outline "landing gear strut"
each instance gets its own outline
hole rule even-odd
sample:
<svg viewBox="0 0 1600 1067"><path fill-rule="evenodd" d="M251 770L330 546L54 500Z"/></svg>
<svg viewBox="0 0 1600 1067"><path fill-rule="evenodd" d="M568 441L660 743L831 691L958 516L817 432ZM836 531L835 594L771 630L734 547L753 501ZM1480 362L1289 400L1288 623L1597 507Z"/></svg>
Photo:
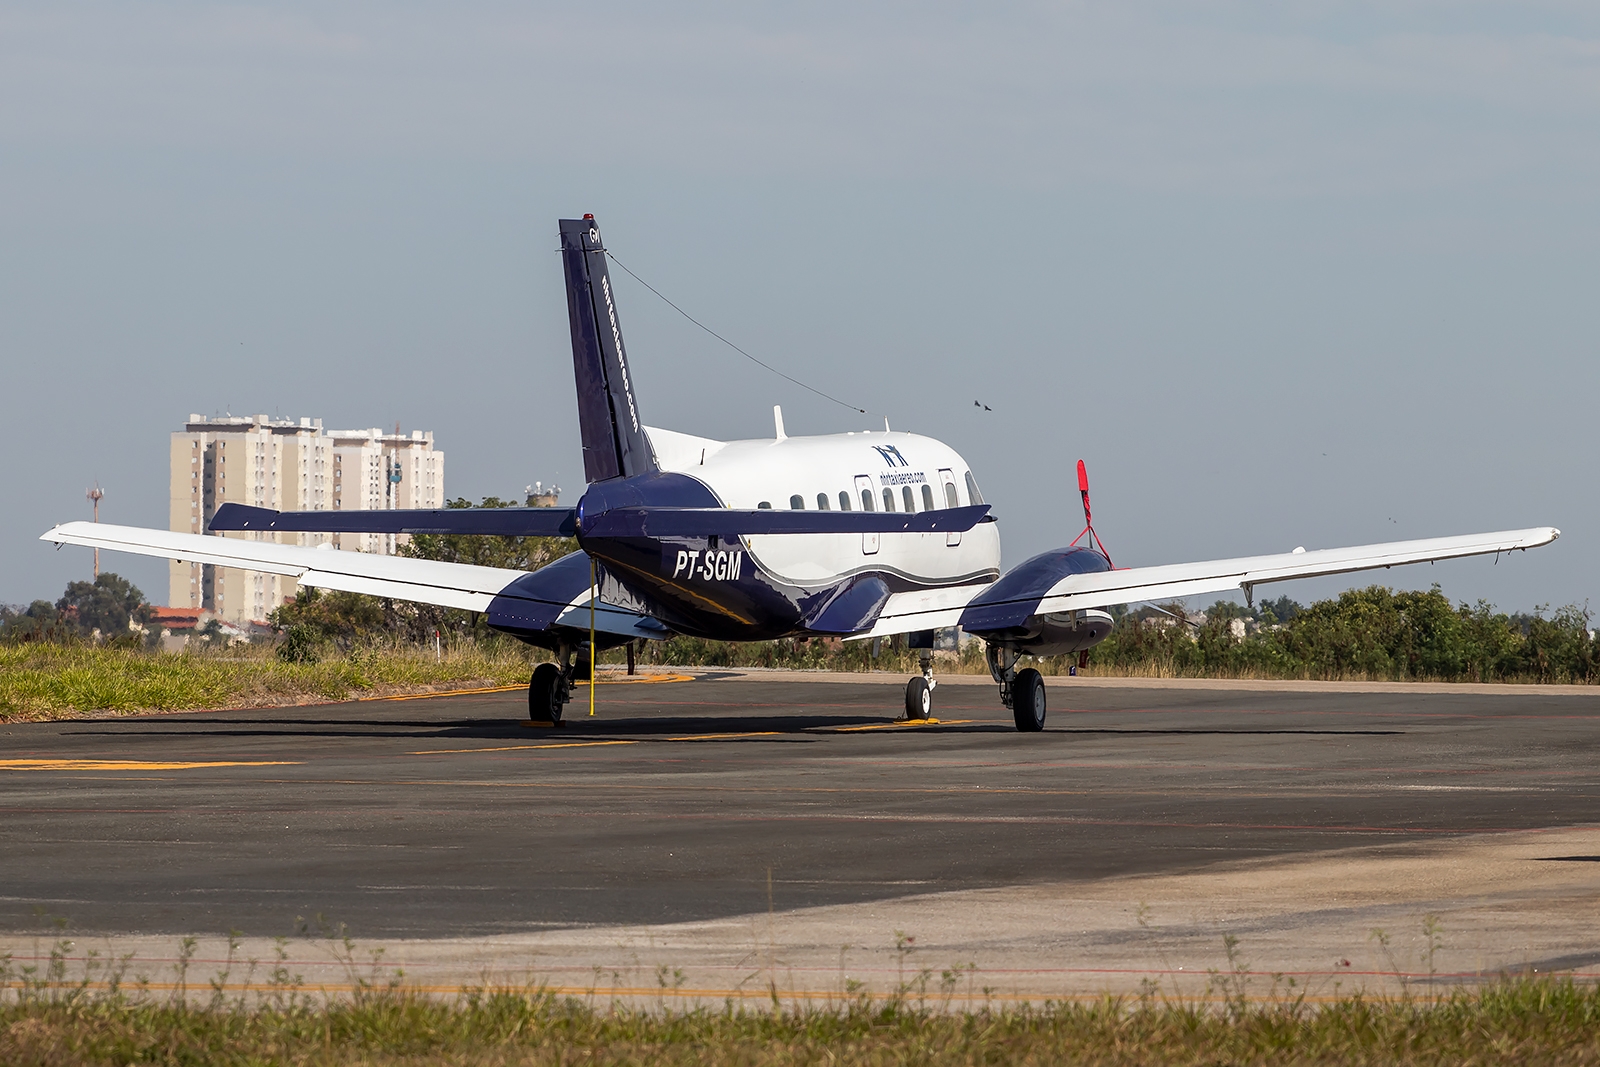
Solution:
<svg viewBox="0 0 1600 1067"><path fill-rule="evenodd" d="M1034 668L1015 669L1020 655L1013 649L991 643L986 645L986 657L992 678L1000 685L1000 694L1002 705L1013 711L1014 721L1020 732L1037 732L1043 730L1046 714L1046 700L1045 687L1040 673Z"/></svg>
<svg viewBox="0 0 1600 1067"><path fill-rule="evenodd" d="M528 695L530 720L540 724L560 725L565 705L571 698L571 692L579 670L585 667L586 662L574 656L575 649L570 645L563 644L559 650L560 663L541 663L534 669L530 681Z"/></svg>
<svg viewBox="0 0 1600 1067"><path fill-rule="evenodd" d="M906 720L911 721L927 721L931 714L931 694L937 683L932 674L932 649L921 649L920 654L921 675L910 679L905 690L905 700Z"/></svg>

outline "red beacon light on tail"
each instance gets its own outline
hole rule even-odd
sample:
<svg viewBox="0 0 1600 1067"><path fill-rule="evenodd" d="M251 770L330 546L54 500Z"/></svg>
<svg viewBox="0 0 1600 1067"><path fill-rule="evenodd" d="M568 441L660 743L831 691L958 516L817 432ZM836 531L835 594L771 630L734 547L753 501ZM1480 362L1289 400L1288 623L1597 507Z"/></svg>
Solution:
<svg viewBox="0 0 1600 1067"><path fill-rule="evenodd" d="M1106 559L1109 565L1111 561L1108 553L1093 527L1088 477L1084 461L1080 459L1077 463L1078 484L1086 523L1084 530L1071 543L1071 547L1076 547L1087 534L1093 545Z"/></svg>

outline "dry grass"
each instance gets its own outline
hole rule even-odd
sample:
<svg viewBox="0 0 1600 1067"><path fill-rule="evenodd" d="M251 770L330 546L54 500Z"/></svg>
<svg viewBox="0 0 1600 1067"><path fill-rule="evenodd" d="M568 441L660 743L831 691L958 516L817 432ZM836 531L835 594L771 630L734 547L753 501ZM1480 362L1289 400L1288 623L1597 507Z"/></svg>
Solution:
<svg viewBox="0 0 1600 1067"><path fill-rule="evenodd" d="M0 722L37 721L100 712L170 711L306 703L438 688L463 688L527 683L529 655L517 648L487 649L473 645L447 650L436 663L433 651L402 648L362 650L312 663L285 663L269 647L245 646L216 652L152 653L87 645L67 646L35 643L0 646Z"/></svg>
<svg viewBox="0 0 1600 1067"><path fill-rule="evenodd" d="M900 1001L797 1010L722 1008L641 1010L549 996L537 990L469 991L446 1001L386 990L329 1002L293 997L254 1006L224 1002L205 1008L113 998L86 1000L25 998L0 1010L0 1062L17 1067L291 1063L296 1064L899 1064L958 1065L983 1064L1591 1064L1600 1062L1600 993L1595 988L1545 980L1509 982L1432 1001L1349 998L1313 1010L1294 1000L1225 1008L1118 1000L977 1012L935 1012Z"/></svg>

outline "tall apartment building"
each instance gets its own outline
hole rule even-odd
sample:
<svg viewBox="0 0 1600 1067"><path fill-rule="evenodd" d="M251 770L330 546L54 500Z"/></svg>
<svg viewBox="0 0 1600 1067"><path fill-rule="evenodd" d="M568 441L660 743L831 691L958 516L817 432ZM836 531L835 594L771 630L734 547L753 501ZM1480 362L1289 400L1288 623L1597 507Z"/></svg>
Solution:
<svg viewBox="0 0 1600 1067"><path fill-rule="evenodd" d="M379 428L364 430L336 430L326 433L331 459L332 510L377 510L391 508L437 508L443 506L443 452L434 450L432 431L412 431L409 435L385 434ZM337 547L347 550L392 554L397 543L405 543L406 535L341 534L330 535Z"/></svg>
<svg viewBox="0 0 1600 1067"><path fill-rule="evenodd" d="M183 431L172 435L170 459L170 530L204 533L219 504L233 502L280 510L363 510L443 506L443 453L433 449L433 433L385 434L380 430L324 431L321 419L273 420L266 416L208 418L192 413ZM169 607L208 610L238 626L261 620L297 592L297 583L289 577L175 561L169 565ZM218 535L314 546L328 542L336 549L392 554L398 540L390 535L238 532Z"/></svg>

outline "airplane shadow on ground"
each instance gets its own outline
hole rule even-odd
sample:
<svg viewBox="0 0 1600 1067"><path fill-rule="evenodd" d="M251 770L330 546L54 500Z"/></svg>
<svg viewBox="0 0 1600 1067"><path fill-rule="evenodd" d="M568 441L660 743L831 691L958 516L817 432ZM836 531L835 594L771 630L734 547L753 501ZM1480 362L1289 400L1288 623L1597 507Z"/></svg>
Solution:
<svg viewBox="0 0 1600 1067"><path fill-rule="evenodd" d="M92 720L62 731L62 736L177 737L294 737L427 740L573 740L588 738L768 743L813 742L838 734L910 734L967 735L1016 733L1012 724L1000 719L975 722L911 724L869 715L806 715L801 714L655 718L574 716L557 727L531 727L522 719L475 719L452 721L369 718L217 718L153 721L124 719ZM1045 733L1080 735L1207 736L1400 736L1407 731L1392 729L1356 729L1272 728L1250 729L1070 727L1047 727Z"/></svg>
<svg viewBox="0 0 1600 1067"><path fill-rule="evenodd" d="M467 739L536 741L590 738L625 738L642 740L680 738L726 741L814 741L839 730L855 732L863 727L883 729L869 732L896 732L891 721L880 716L816 715L746 716L707 717L568 719L559 727L531 727L522 719L474 719L459 721L398 720L379 718L250 718L163 720L95 719L61 731L62 736L175 737L297 737L418 740ZM970 728L935 725L910 729L972 732ZM994 723L979 727L979 732L1010 731L1009 724Z"/></svg>

